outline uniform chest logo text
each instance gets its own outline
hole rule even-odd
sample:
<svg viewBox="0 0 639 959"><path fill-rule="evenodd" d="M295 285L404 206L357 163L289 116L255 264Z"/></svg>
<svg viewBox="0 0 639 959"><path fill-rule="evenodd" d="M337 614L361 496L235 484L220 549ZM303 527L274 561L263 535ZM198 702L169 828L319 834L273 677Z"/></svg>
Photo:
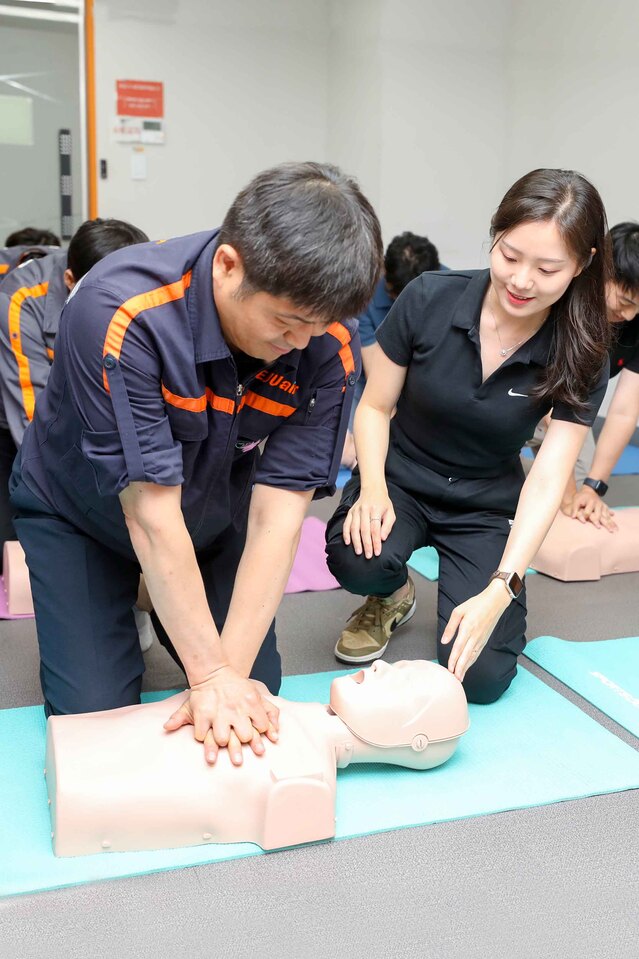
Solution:
<svg viewBox="0 0 639 959"><path fill-rule="evenodd" d="M294 395L299 390L299 386L295 383L292 383L284 378L283 375L270 372L266 370L262 370L256 374L256 379L260 380L272 386L278 387L290 395Z"/></svg>

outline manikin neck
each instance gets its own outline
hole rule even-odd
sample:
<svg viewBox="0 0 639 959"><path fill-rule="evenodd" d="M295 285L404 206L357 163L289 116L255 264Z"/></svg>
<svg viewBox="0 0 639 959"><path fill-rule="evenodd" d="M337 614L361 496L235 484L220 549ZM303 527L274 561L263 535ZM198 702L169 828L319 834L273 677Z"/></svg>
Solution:
<svg viewBox="0 0 639 959"><path fill-rule="evenodd" d="M326 706L327 729L331 744L334 748L338 768L343 768L356 763L385 763L392 762L391 755L396 750L386 747L374 746L364 741L352 732L346 725L332 710L330 706Z"/></svg>

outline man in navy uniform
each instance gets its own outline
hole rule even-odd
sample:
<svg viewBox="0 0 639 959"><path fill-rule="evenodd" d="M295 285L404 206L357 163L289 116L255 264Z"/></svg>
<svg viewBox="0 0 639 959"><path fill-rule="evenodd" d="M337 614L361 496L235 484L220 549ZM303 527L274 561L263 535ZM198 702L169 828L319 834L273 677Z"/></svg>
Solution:
<svg viewBox="0 0 639 959"><path fill-rule="evenodd" d="M354 182L332 166L306 163L282 165L259 175L235 199L219 230L118 251L102 261L76 285L62 315L52 370L26 433L11 483L17 531L30 567L46 710L50 714L106 709L139 702L143 665L132 612L141 569L154 607L156 632L186 673L191 694L165 725L168 731L190 722L209 762L215 762L219 748L227 745L233 763L242 763L242 743L262 754L262 734L277 738L277 712L249 676L277 692L281 676L273 620L287 581L306 508L313 496L332 493L359 366L359 343L351 321L369 301L381 268L381 232L374 211Z"/></svg>

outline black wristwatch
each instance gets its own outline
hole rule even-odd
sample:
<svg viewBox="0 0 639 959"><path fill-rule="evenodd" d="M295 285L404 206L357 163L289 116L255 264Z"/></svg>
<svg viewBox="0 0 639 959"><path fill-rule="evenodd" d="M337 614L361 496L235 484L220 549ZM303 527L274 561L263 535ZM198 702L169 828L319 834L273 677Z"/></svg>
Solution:
<svg viewBox="0 0 639 959"><path fill-rule="evenodd" d="M503 581L510 595L511 599L517 598L523 589L523 581L516 572L506 572L497 570L490 577L489 582L498 578Z"/></svg>
<svg viewBox="0 0 639 959"><path fill-rule="evenodd" d="M608 486L603 480L597 480L587 477L583 481L583 485L591 488L597 493L599 497L603 498L608 490Z"/></svg>

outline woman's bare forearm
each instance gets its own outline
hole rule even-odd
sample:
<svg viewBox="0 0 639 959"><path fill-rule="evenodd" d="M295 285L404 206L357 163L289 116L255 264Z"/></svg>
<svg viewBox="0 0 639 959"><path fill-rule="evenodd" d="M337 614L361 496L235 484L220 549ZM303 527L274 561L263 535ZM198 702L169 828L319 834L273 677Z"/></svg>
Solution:
<svg viewBox="0 0 639 959"><path fill-rule="evenodd" d="M374 408L362 400L359 405L355 415L354 426L354 436L362 488L372 487L386 489L385 474L385 465L389 442L390 414L384 411Z"/></svg>

